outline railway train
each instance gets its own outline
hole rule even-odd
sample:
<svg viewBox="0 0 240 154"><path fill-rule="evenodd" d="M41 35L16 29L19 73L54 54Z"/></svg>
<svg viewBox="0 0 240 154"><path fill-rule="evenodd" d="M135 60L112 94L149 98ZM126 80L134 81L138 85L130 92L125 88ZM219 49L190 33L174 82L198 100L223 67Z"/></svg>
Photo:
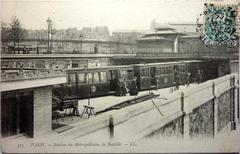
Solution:
<svg viewBox="0 0 240 154"><path fill-rule="evenodd" d="M175 85L174 76L174 71L175 69L179 72L181 84L186 84L186 77L187 73L191 73L190 78L190 83L196 82L196 75L198 70L201 70L203 78L203 81L216 78L223 75L230 73L230 68L229 64L226 60L218 61L214 61L190 60L188 61L164 62L157 63L139 64L115 66L110 66L99 68L75 68L67 69L67 78L68 80L66 84L58 85L54 87L53 92L54 95L62 97L80 98L87 98L108 95L116 93L116 82L124 80L128 89L131 89L134 81L139 91L140 91L158 88L163 88L170 87Z"/></svg>

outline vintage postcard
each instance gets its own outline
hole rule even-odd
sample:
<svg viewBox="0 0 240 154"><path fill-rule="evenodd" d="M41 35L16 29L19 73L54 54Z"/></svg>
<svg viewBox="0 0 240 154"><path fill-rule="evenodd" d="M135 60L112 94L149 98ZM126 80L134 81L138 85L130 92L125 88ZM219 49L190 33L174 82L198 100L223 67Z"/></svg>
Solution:
<svg viewBox="0 0 240 154"><path fill-rule="evenodd" d="M0 134L0 153L181 153L240 153L240 114L239 91L239 40L240 2L236 0L1 0L1 73Z"/></svg>

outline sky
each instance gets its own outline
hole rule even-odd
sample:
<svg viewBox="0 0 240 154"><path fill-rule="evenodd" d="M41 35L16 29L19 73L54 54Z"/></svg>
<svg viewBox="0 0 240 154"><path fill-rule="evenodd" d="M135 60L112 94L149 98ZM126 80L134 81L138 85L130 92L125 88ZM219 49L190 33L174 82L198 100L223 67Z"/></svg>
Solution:
<svg viewBox="0 0 240 154"><path fill-rule="evenodd" d="M27 29L47 29L47 18L50 17L53 21L55 29L61 29L77 27L79 30L83 27L93 27L106 25L111 31L118 30L135 29L139 30L146 29L150 29L150 23L154 18L158 23L179 22L195 23L200 13L203 13L203 4L207 0L2 0L0 12L2 21L10 23L12 17L17 15L23 27Z"/></svg>

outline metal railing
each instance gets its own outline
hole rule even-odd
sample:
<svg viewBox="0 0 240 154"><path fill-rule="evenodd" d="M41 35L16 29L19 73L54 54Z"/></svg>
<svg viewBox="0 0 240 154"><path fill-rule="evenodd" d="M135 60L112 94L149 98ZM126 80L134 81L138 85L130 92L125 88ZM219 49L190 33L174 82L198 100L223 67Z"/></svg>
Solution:
<svg viewBox="0 0 240 154"><path fill-rule="evenodd" d="M173 53L155 52L147 52L141 51L136 53L136 57L140 58L142 57L147 58L145 57L160 58L231 58L235 56L237 56L238 53L234 52L189 52Z"/></svg>
<svg viewBox="0 0 240 154"><path fill-rule="evenodd" d="M61 69L43 69L25 70L20 69L18 70L1 70L1 82L14 81L20 80L37 79L43 78L56 77L64 76L66 75L66 71Z"/></svg>

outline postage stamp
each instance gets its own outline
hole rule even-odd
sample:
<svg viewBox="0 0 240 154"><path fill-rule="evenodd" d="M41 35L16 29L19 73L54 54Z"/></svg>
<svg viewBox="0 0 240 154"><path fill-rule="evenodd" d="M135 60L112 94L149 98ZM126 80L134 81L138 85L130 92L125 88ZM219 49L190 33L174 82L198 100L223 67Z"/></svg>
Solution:
<svg viewBox="0 0 240 154"><path fill-rule="evenodd" d="M237 17L238 9L237 5L231 5L209 4L205 3L204 6L204 12L203 14L204 18L202 30L202 34L200 38L204 44L209 45L221 45L236 46L238 45L237 26Z"/></svg>

